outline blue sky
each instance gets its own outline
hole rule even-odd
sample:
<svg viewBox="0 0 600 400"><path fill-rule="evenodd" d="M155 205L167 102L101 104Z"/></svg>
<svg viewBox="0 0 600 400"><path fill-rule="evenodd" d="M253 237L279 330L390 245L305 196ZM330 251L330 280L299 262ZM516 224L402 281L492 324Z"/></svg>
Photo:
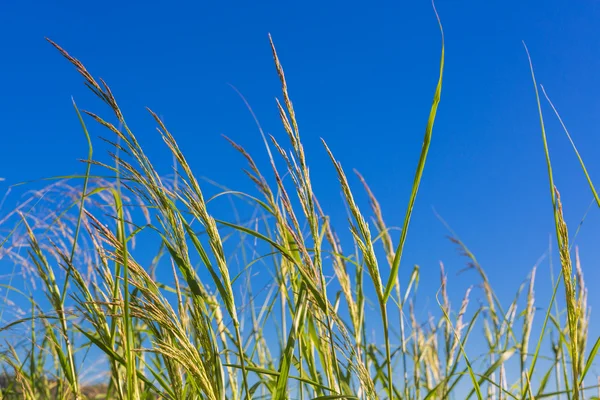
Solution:
<svg viewBox="0 0 600 400"><path fill-rule="evenodd" d="M49 36L109 83L147 152L167 174L171 160L143 107L148 106L163 117L198 173L235 189L251 189L241 172L244 162L221 137L223 133L247 148L267 168L266 156L252 118L228 83L238 88L248 100L266 131L285 139L273 99L281 94L266 35L272 33L284 66L314 180L314 188L335 223L345 225L345 215L334 170L319 140L323 136L348 173L358 168L378 196L389 224L401 225L437 78L441 40L430 2L322 2L123 2L108 0L97 5L87 2L4 1L0 7L0 34L4 39L0 70L2 133L0 152L0 191L20 181L84 171L77 159L86 157L86 143L70 103L73 95L81 108L107 112L84 87L78 74L43 38ZM595 155L600 145L598 99L600 59L600 3L596 1L440 1L436 4L446 33L446 68L443 92L431 148L408 239L402 272L407 275L415 262L430 279L423 279L423 290L432 296L438 286L438 261L443 260L457 299L475 279L455 278L463 264L433 211L434 207L478 257L500 294L508 301L548 245L553 225L546 171L534 94L522 40L526 41L532 55L539 83L545 86L569 128L593 177L600 181L600 162ZM548 107L544 106L556 182L563 196L567 221L573 232L593 199L573 151ZM583 226L578 241L586 277L591 284L598 279L600 213L594 207ZM538 299L547 298L549 289L547 262L539 268ZM358 181L352 180L358 198L367 206ZM600 305L600 296L590 293L591 307ZM93 137L107 134L95 125L91 130Z"/></svg>

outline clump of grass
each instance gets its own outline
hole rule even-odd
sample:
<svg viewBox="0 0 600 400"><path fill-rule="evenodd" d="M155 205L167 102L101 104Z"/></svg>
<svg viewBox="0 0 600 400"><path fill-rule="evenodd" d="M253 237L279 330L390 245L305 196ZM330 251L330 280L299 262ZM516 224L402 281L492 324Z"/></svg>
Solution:
<svg viewBox="0 0 600 400"><path fill-rule="evenodd" d="M264 173L243 146L228 138L234 149L247 161L246 176L255 184L257 193L243 193L227 189L210 198L173 135L155 112L148 110L174 162L175 177L169 180L159 173L136 138L108 85L58 45L50 41L84 78L84 82L111 112L107 117L74 107L89 145L84 175L70 178L56 196L36 194L17 209L18 222L2 242L3 256L24 270L43 288L48 300L32 297L9 285L8 292L25 300L30 310L0 328L2 332L24 331L0 353L4 370L0 384L0 398L55 399L291 399L446 399L451 398L538 399L565 395L574 400L581 399L588 388L583 384L600 345L597 340L585 358L589 317L583 274L577 253L573 267L570 242L552 172L541 111L542 131L546 151L566 304L566 320L555 314L558 280L534 350L529 351L536 320L535 278L540 268L536 265L506 309L474 254L452 231L451 238L480 282L484 303L472 304L472 286L464 294L457 308L452 304L445 267L440 265L439 309L431 309L427 320L421 321L415 307L421 270L415 265L406 283L399 278L403 249L432 137L443 82L444 50L442 41L440 73L400 236L395 239L375 195L362 175L356 173L369 199L370 211L357 202L349 177L324 141L349 212L350 243L343 243L314 192L311 171L280 58L271 39L273 57L282 88L283 101L275 103L291 150L279 138L262 133L270 171ZM110 162L96 161L86 121L90 118L115 136L107 141L113 148ZM211 210L211 201L227 195L251 212L251 219L219 218ZM102 360L100 384L86 384L84 367L93 358ZM469 354L469 339L479 331L487 350L480 354ZM547 371L534 374L544 358L540 351L551 339L553 346ZM257 283L257 272L269 272L272 281ZM371 335L372 326L381 326L383 339ZM53 197L69 199L66 203L52 203ZM53 211L39 212L44 201ZM92 167L104 172L92 175ZM370 313L372 303L379 313Z"/></svg>
<svg viewBox="0 0 600 400"><path fill-rule="evenodd" d="M561 336L571 360L571 377L572 385L569 391L573 399L577 400L583 397L583 380L598 350L598 339L592 350L584 367L584 352L587 341L587 329L589 316L586 303L587 295L580 266L578 262L577 274L573 273L572 259L567 226L564 219L562 205L559 192L554 183L553 171L552 166L538 88L532 62L526 46L525 48L529 61L532 78L534 85L539 114L542 137L546 159L555 224L556 235L561 266L561 274L565 291L568 337ZM582 159L567 129L554 105L550 100L543 87L541 89L560 122L571 143L599 207L597 193ZM539 349L539 344L535 355L536 359ZM563 369L567 372L563 362ZM548 317L550 308L548 308Z"/></svg>

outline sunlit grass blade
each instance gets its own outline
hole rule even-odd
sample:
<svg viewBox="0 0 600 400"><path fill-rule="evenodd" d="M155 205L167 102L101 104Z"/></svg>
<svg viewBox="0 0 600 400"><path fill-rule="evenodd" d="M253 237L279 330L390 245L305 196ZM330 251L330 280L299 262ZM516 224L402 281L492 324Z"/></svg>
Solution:
<svg viewBox="0 0 600 400"><path fill-rule="evenodd" d="M511 349L502 353L499 358L482 373L478 382L478 386L475 386L467 396L466 399L469 399L476 392L478 387L485 383L492 374L495 371L504 363L510 359L515 352L516 348Z"/></svg>
<svg viewBox="0 0 600 400"><path fill-rule="evenodd" d="M465 344L468 334L464 337L462 341L460 339L458 333L454 327L451 327L461 353L465 361L467 371L471 379L473 385L473 389L477 396L478 400L482 400L483 396L481 390L479 381L476 378L474 370L470 362L465 349ZM441 303L436 295L436 299L446 321L446 322L451 324L450 317L446 311L441 305ZM469 334L471 328L476 320L478 314L480 310L478 310L474 316L471 321L470 326L467 332ZM458 378L454 383L450 389L451 392L452 387L458 383ZM458 362L455 362L455 368L458 364ZM430 394L434 394L434 392L430 392Z"/></svg>
<svg viewBox="0 0 600 400"><path fill-rule="evenodd" d="M444 43L444 34L441 22L434 5L434 10L437 18L440 30L442 42L439 79L436 88L433 101L428 120L421 153L413 183L410 197L398 245L396 249L394 258L390 273L385 289L383 298L386 302L393 289L400 266L403 251L413 210L424 169L432 137L434 124L441 96L444 66L444 54L445 50Z"/></svg>
<svg viewBox="0 0 600 400"><path fill-rule="evenodd" d="M292 364L292 358L300 330L300 327L304 319L307 305L307 294L305 290L302 290L300 294L295 312L293 324L290 328L289 334L286 342L286 346L283 352L280 362L276 386L276 390L273 397L274 400L283 400L288 398L288 377L290 373L290 368Z"/></svg>
<svg viewBox="0 0 600 400"><path fill-rule="evenodd" d="M583 369L581 373L580 379L579 381L580 385L583 385L583 382L596 357L597 354L600 349L600 337L599 337L594 344L588 355L587 360Z"/></svg>
<svg viewBox="0 0 600 400"><path fill-rule="evenodd" d="M540 85L543 94L553 110L569 140L578 159L581 167L584 173L588 183L592 192L597 205L600 207L600 198L593 184L590 176L583 160L566 126L552 101L550 99L543 86L544 85Z"/></svg>

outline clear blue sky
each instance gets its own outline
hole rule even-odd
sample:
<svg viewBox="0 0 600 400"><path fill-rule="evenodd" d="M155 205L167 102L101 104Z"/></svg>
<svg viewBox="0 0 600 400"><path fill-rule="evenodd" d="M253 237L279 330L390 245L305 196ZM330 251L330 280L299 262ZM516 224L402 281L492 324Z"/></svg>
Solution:
<svg viewBox="0 0 600 400"><path fill-rule="evenodd" d="M314 179L314 189L336 224L346 224L335 173L318 138L324 137L349 174L354 167L361 171L379 198L389 224L401 224L438 73L440 37L430 1L347 2L158 2L152 1L54 2L5 0L0 6L0 35L3 39L0 71L2 134L0 149L0 191L19 181L84 171L77 159L86 157L86 144L70 102L73 95L82 109L106 111L84 87L78 74L43 38L50 37L83 62L94 75L103 77L110 85L147 152L167 173L171 160L143 107L148 105L163 117L198 173L236 189L251 189L240 170L244 162L219 135L226 134L247 148L263 164L266 159L257 129L243 103L227 84L235 85L248 99L266 131L284 139L273 98L281 93L268 45L268 32L273 35L287 76ZM522 41L527 41L540 83L544 84L567 124L592 174L600 185L599 137L600 3L596 1L440 1L436 4L446 32L446 67L443 94L430 153L407 244L403 275L417 262L432 279L423 279L424 290L431 296L438 286L438 260L445 261L455 296L476 279L454 277L463 264L432 209L441 214L478 257L501 295L507 302L546 248L553 224L545 164L533 89ZM552 157L568 223L573 233L592 198L576 158L549 108L545 106ZM593 208L578 239L588 284L600 280L599 263L600 212ZM542 302L548 295L548 263L540 266L537 293ZM600 306L600 295L591 291L590 305ZM93 126L93 136L106 135L105 130ZM361 193L358 181L352 180L357 193Z"/></svg>

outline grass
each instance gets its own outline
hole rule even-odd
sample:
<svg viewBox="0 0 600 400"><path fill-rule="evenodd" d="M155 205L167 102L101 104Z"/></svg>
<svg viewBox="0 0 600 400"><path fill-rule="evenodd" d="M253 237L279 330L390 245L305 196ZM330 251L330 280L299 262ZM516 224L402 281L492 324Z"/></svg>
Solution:
<svg viewBox="0 0 600 400"><path fill-rule="evenodd" d="M256 194L225 190L217 196L230 196L254 211L249 222L242 221L234 208L231 219L218 219L209 211L211 202L177 142L157 114L148 109L175 164L176 177L168 179L159 174L132 131L107 83L92 76L81 62L50 41L83 77L86 85L111 111L106 117L73 106L89 145L84 175L63 178L38 191L9 215L19 218L2 241L2 256L43 289L47 299L39 300L8 285L4 288L31 308L0 329L7 338L1 357L0 397L4 399L277 399L408 399L486 398L499 399L592 398L598 387L586 380L600 345L600 341L588 342L589 312L585 282L577 254L574 259L559 194L554 184L538 87L531 67L546 157L561 269L550 304L538 305L535 298L536 267L505 309L475 256L454 233L451 238L479 278L485 295L483 304L472 304L470 288L458 306L450 302L448 278L441 264L438 307L427 321L419 321L414 306L420 273L416 266L406 283L399 279L402 254L426 161L442 91L444 62L443 31L439 77L405 216L396 245L375 195L364 178L357 173L371 207L360 208L343 167L324 141L348 209L349 221L346 227L332 227L312 188L312 178L281 62L271 39L275 67L282 85L282 101L276 104L289 145L261 131L270 168L264 172L243 147L228 139L235 150L247 161L246 176L256 185ZM101 124L113 138L106 141L114 148L110 164L95 160L87 124ZM469 354L468 341L481 328L486 349L482 354ZM262 286L254 279L253 268L270 271L273 283ZM86 365L101 359L100 376L91 381L85 377ZM563 123L598 205L598 196L581 156ZM369 339L371 326L382 326L383 344ZM352 242L343 244L335 229L350 229ZM163 275L171 270L172 285L155 277L159 264ZM558 296L563 296L567 310L558 309ZM548 355L541 352L550 341L553 349ZM371 301L380 314L367 313ZM7 294L1 313L11 306ZM91 167L104 172L93 176Z"/></svg>

